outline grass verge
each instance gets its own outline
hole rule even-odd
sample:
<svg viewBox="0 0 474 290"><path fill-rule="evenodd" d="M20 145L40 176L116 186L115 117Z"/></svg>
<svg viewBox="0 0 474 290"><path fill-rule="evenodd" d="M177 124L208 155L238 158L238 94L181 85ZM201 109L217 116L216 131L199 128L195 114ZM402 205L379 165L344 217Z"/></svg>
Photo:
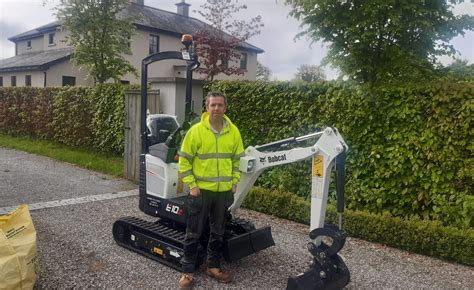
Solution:
<svg viewBox="0 0 474 290"><path fill-rule="evenodd" d="M74 164L81 167L118 177L123 177L124 162L122 157L119 157L91 151L83 148L72 147L50 141L36 139L29 137L15 137L0 133L0 147L15 149L35 154L49 157L58 160Z"/></svg>

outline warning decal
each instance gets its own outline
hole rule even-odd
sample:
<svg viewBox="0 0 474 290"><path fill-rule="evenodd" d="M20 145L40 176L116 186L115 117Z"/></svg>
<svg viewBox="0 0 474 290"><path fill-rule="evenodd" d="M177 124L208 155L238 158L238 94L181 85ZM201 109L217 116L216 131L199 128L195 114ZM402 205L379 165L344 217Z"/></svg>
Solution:
<svg viewBox="0 0 474 290"><path fill-rule="evenodd" d="M154 253L161 255L163 255L163 250L157 247L154 247L153 250Z"/></svg>
<svg viewBox="0 0 474 290"><path fill-rule="evenodd" d="M323 173L324 167L323 155L317 155L313 157L313 168L312 173L313 176L322 177L324 172Z"/></svg>

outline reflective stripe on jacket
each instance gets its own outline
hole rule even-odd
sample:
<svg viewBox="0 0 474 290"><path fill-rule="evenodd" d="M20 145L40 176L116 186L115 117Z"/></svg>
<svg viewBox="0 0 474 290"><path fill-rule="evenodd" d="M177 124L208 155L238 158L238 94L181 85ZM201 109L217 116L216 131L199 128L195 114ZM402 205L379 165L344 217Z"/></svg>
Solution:
<svg viewBox="0 0 474 290"><path fill-rule="evenodd" d="M222 192L231 190L233 184L237 184L240 178L240 173L239 169L240 159L244 154L242 139L238 128L232 123L228 117L224 115L227 124L219 134L213 132L209 120L209 115L206 111L201 117L201 121L190 128L186 134L179 153L179 172L182 179L190 188L196 187L207 190L218 192Z"/></svg>

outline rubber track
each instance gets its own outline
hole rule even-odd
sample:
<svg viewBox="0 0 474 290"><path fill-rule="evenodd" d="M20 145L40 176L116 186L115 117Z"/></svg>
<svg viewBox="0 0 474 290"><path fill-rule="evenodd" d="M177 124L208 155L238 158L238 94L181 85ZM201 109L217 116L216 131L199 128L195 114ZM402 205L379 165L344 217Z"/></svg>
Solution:
<svg viewBox="0 0 474 290"><path fill-rule="evenodd" d="M134 247L131 243L127 243L129 238L130 230L136 231L149 236L158 241L162 241L172 245L182 250L184 246L185 232L174 229L160 223L147 221L134 217L124 217L117 220L114 224L113 233L115 241L121 246L167 265L181 272L181 264L177 265L175 261L171 262L168 260L143 249ZM123 226L126 231L126 243L118 239L116 231L116 226Z"/></svg>

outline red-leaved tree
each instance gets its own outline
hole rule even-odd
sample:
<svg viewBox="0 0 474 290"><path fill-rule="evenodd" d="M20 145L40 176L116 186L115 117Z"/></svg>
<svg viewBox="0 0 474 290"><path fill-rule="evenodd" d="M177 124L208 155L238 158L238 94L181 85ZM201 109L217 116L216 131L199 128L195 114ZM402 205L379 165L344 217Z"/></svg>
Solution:
<svg viewBox="0 0 474 290"><path fill-rule="evenodd" d="M259 15L247 21L243 20L235 20L234 15L240 11L247 9L247 5L241 5L237 4L237 0L206 0L199 11L195 11L211 24L198 31L196 35L196 51L200 58L201 66L198 71L206 75L206 79L212 81L217 74L222 73L228 75L242 75L245 71L237 67L232 66L229 64L240 59L241 55L238 53L237 48L251 37L260 33L260 29L263 25Z"/></svg>

